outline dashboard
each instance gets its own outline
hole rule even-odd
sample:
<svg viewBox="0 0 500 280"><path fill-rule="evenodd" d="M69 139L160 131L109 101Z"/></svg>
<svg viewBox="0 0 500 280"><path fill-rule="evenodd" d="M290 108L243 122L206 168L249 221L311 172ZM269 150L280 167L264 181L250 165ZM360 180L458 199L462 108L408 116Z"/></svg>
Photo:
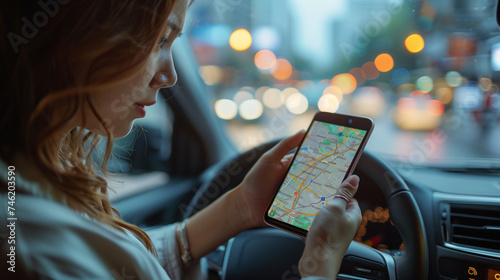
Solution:
<svg viewBox="0 0 500 280"><path fill-rule="evenodd" d="M415 201L406 200L400 201L394 200L406 195L407 191L392 192L392 177L383 176L390 171L369 153L360 160L355 172L360 178L360 185L356 196L363 214L363 219L355 237L357 242L352 242L345 257L337 279L431 279L500 280L500 179L496 173L449 172L437 167L429 168L418 166L402 168L400 163L389 163L392 170L401 174ZM221 279L301 279L296 265L302 254L304 244L301 239L282 231L270 228L260 228L243 232L209 255L207 265ZM415 226L414 221L422 220L423 226ZM239 159L245 160L246 155L240 155ZM370 245L371 249L360 244ZM417 241L425 238L425 242Z"/></svg>
<svg viewBox="0 0 500 280"><path fill-rule="evenodd" d="M419 168L415 167L404 177L418 204L425 224L429 248L429 279L500 280L500 179L497 173L464 173L443 171L435 168ZM394 166L396 170L402 166Z"/></svg>

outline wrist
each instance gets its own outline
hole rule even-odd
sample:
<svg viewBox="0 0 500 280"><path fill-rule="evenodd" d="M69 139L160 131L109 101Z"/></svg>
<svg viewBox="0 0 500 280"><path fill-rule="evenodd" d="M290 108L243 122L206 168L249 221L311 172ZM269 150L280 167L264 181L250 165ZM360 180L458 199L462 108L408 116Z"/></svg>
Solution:
<svg viewBox="0 0 500 280"><path fill-rule="evenodd" d="M339 271L342 258L343 258L343 254L339 254L336 250L332 250L331 248L327 248L320 246L315 246L315 248L305 248L304 252L299 262L299 269L302 277L311 276L319 276L324 277L330 279L335 279Z"/></svg>
<svg viewBox="0 0 500 280"><path fill-rule="evenodd" d="M251 220L251 212L243 196L240 191L239 187L238 187L226 193L223 197L227 210L225 211L226 219L227 224L231 227L236 236L236 234L252 227Z"/></svg>
<svg viewBox="0 0 500 280"><path fill-rule="evenodd" d="M176 241L178 246L181 259L183 266L185 267L192 263L193 261L192 255L191 255L187 236L186 221L186 220L183 221L177 224L175 232Z"/></svg>

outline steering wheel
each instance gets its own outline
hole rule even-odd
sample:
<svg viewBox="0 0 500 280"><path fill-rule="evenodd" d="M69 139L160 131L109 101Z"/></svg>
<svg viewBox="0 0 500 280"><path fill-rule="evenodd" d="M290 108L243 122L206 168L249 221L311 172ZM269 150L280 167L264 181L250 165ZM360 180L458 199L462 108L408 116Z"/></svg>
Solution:
<svg viewBox="0 0 500 280"><path fill-rule="evenodd" d="M393 255L379 251L360 243L352 241L344 257L340 271L337 279L427 279L428 267L428 251L427 242L423 220L416 201L403 179L388 165L378 157L368 151L364 151L354 172L356 174L363 174L371 178L383 193L387 201L391 219L403 239L404 245L404 251L398 255ZM304 247L304 242L299 238L280 230L272 228L259 228L245 231L230 240L226 245L211 253L222 260L222 266L213 265L223 280L242 279L300 279L297 265ZM262 154L278 142L274 141L249 150L215 167L208 173L205 182L197 191L186 210L183 218L188 218L240 183L246 174ZM205 258L202 263L207 263Z"/></svg>

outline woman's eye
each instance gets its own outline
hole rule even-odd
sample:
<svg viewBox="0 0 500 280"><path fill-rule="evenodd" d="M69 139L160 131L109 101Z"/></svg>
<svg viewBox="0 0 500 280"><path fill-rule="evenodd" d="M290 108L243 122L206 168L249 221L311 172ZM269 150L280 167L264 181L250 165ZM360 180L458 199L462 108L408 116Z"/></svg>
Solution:
<svg viewBox="0 0 500 280"><path fill-rule="evenodd" d="M163 37L162 37L159 43L159 47L163 47L161 46L167 41L167 37L165 36Z"/></svg>

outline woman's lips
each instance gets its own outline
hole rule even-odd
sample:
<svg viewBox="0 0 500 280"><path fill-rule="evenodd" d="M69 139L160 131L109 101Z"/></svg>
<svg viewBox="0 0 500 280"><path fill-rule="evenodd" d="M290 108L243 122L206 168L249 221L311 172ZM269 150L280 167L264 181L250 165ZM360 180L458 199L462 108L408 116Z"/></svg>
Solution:
<svg viewBox="0 0 500 280"><path fill-rule="evenodd" d="M146 111L145 107L148 106L154 105L157 102L155 101L151 101L153 102L141 103L136 103L134 104L136 108L141 117L145 117L146 113Z"/></svg>
<svg viewBox="0 0 500 280"><path fill-rule="evenodd" d="M156 102L156 100L153 101L145 103L135 103L142 106L150 106L155 104Z"/></svg>

